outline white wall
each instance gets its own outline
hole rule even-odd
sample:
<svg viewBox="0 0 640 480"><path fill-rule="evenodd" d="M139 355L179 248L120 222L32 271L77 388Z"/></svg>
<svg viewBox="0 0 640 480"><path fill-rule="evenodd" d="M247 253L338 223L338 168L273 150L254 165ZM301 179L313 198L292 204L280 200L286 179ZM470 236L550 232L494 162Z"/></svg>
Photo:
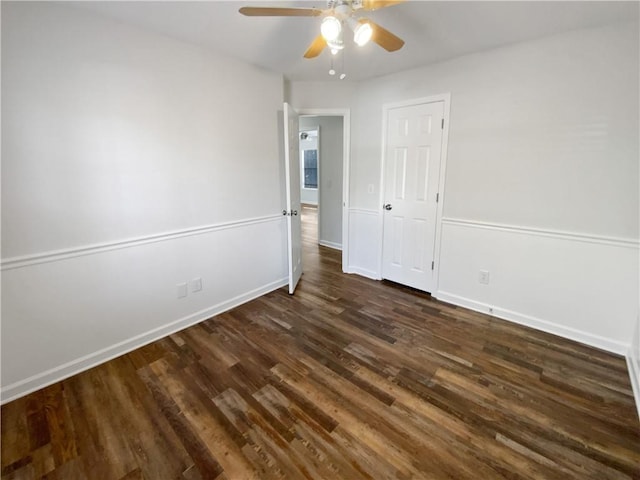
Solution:
<svg viewBox="0 0 640 480"><path fill-rule="evenodd" d="M303 188L301 190L301 203L309 205L318 205L318 193L317 189Z"/></svg>
<svg viewBox="0 0 640 480"><path fill-rule="evenodd" d="M311 205L318 205L318 189L302 188L301 191L301 203Z"/></svg>
<svg viewBox="0 0 640 480"><path fill-rule="evenodd" d="M320 165L319 196L319 222L318 226L319 244L340 249L342 245L342 206L343 184L343 118L336 116L317 116L307 117L303 116L299 119L301 128L319 127L320 149L319 161Z"/></svg>
<svg viewBox="0 0 640 480"><path fill-rule="evenodd" d="M433 293L440 298L531 325L621 353L626 353L638 307L638 232L639 178L638 22L577 31L458 58L454 60L357 84L348 102L353 114L349 226L349 271L379 278L380 207L382 203L379 190L381 167L382 110L383 104L445 93L452 94L443 220L439 227L442 240L438 291ZM293 82L288 95L298 103L320 108L333 103L330 84L310 86ZM478 284L478 269L490 270L490 286ZM368 193L368 185L374 185L374 193Z"/></svg>
<svg viewBox="0 0 640 480"><path fill-rule="evenodd" d="M177 41L55 3L2 3L2 398L6 400L132 348L283 284L286 273L285 241L281 211L282 182L277 117L282 104L282 77ZM175 285L201 276L204 290L177 300ZM259 90L260 96L246 95Z"/></svg>
<svg viewBox="0 0 640 480"><path fill-rule="evenodd" d="M298 109L314 109L321 108L328 109L335 108L342 109L350 107L356 96L359 83L350 81L328 80L330 78L327 74L327 80L320 80L312 82L304 81L285 81L284 93L286 101Z"/></svg>

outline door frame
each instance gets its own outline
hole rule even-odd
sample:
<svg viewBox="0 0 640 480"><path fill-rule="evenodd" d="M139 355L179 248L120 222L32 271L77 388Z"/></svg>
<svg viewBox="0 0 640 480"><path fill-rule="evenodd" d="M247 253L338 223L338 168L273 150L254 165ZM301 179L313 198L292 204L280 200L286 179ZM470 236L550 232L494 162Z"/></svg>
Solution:
<svg viewBox="0 0 640 480"><path fill-rule="evenodd" d="M346 108L296 108L297 111L300 116L318 116L339 117L343 117L343 163L342 222L342 272L347 273L348 246L348 219L349 197L350 148L350 109ZM318 203L320 204L320 192L319 193ZM320 212L320 205L318 206L318 212Z"/></svg>
<svg viewBox="0 0 640 480"><path fill-rule="evenodd" d="M437 296L439 285L439 274L442 228L442 221L444 201L444 193L446 169L446 164L448 149L451 94L445 93L430 96L383 104L382 121L382 154L380 175L378 225L379 237L378 280L382 280L383 247L384 231L384 217L382 210L384 202L385 186L387 127L389 113L391 109L411 106L428 103L443 102L443 110L444 126L442 136L440 167L438 186L439 197L436 211L434 259L434 287L431 293L434 297Z"/></svg>

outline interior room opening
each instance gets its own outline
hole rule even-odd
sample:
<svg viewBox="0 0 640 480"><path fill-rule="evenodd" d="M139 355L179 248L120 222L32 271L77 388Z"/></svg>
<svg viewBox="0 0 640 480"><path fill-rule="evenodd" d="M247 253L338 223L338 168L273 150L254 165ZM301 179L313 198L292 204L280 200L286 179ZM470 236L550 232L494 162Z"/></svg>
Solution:
<svg viewBox="0 0 640 480"><path fill-rule="evenodd" d="M339 115L306 115L302 114L299 121L300 144L301 198L303 214L303 241L342 251L344 141L343 127L345 118Z"/></svg>

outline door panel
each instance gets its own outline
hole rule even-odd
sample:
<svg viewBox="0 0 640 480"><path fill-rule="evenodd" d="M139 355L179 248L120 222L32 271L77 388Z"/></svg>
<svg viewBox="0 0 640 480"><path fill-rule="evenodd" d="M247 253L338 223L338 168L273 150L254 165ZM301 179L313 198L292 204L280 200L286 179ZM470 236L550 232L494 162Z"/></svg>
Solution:
<svg viewBox="0 0 640 480"><path fill-rule="evenodd" d="M417 183L416 200L424 203L427 199L429 163L430 155L430 149L427 145L426 147L418 147L417 153L416 176Z"/></svg>
<svg viewBox="0 0 640 480"><path fill-rule="evenodd" d="M393 198L396 200L401 200L405 198L406 176L407 153L408 153L406 148L397 148L394 152L394 181L395 183L393 191Z"/></svg>
<svg viewBox="0 0 640 480"><path fill-rule="evenodd" d="M441 121L443 117L444 102L433 102L389 109L387 118L384 181L384 203L389 206L384 210L382 276L387 279L426 291L431 291L434 284L432 265L434 258L436 215L437 209L436 196L438 189L442 136Z"/></svg>
<svg viewBox="0 0 640 480"><path fill-rule="evenodd" d="M299 120L297 112L288 104L284 102L284 126L286 194L286 209L285 213L287 217L289 292L292 295L302 274L302 238L301 233L300 168L299 145Z"/></svg>

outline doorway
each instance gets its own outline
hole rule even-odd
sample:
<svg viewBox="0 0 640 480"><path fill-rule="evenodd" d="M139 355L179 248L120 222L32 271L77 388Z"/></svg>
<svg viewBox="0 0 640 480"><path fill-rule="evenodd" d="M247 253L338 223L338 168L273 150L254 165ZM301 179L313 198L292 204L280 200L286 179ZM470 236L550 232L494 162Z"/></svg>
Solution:
<svg viewBox="0 0 640 480"><path fill-rule="evenodd" d="M346 217L348 177L349 129L349 110L299 109L300 116L301 176L301 196L305 205L303 209L303 233L308 239L312 236L317 237L316 244L342 251L342 270L346 270L346 250L347 244ZM316 225L316 232L310 232L310 221ZM315 132L317 132L317 148L313 151ZM312 193L314 183L317 183L316 191ZM313 205L316 197L317 203Z"/></svg>
<svg viewBox="0 0 640 480"><path fill-rule="evenodd" d="M313 266L318 257L318 251L319 239L318 230L319 170L320 153L319 148L319 125L308 126L314 122L307 121L302 117L299 127L300 144L301 215L304 264ZM306 117L307 120L314 120L316 117Z"/></svg>

